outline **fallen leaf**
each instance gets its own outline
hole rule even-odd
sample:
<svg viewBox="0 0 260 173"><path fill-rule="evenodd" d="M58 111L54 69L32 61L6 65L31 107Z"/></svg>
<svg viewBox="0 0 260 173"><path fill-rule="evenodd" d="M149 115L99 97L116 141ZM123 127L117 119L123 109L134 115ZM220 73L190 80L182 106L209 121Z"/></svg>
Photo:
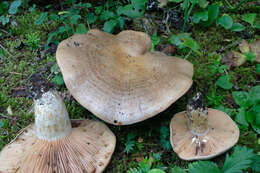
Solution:
<svg viewBox="0 0 260 173"><path fill-rule="evenodd" d="M239 48L242 53L249 52L250 50L248 42L246 40L242 40L240 44L239 43Z"/></svg>

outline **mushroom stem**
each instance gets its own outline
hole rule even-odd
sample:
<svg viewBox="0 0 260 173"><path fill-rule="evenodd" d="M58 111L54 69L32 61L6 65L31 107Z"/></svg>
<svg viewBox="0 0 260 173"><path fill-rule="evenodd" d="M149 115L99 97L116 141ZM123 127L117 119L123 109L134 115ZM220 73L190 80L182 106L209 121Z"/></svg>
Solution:
<svg viewBox="0 0 260 173"><path fill-rule="evenodd" d="M188 101L186 114L187 114L188 121L187 124L190 131L194 134L200 136L206 134L208 131L208 110L204 103L201 93L197 93L195 96Z"/></svg>
<svg viewBox="0 0 260 173"><path fill-rule="evenodd" d="M62 99L56 92L52 91L47 91L49 92L44 93L40 99L35 100L35 106L34 104L35 114L35 118L36 134L39 139L41 139L49 141L54 141L58 139L62 138L68 135L71 131L71 125L69 117L64 103Z"/></svg>

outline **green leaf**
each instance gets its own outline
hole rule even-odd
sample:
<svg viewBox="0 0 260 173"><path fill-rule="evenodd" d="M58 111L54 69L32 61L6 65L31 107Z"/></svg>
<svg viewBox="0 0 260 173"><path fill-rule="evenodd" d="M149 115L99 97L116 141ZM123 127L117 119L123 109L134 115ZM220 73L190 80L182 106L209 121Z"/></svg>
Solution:
<svg viewBox="0 0 260 173"><path fill-rule="evenodd" d="M164 173L166 172L159 169L153 169L147 172L148 173Z"/></svg>
<svg viewBox="0 0 260 173"><path fill-rule="evenodd" d="M115 17L115 13L111 11L106 10L105 12L104 10L100 16L100 20L104 21L112 18Z"/></svg>
<svg viewBox="0 0 260 173"><path fill-rule="evenodd" d="M250 89L249 94L249 98L252 102L256 104L256 103L260 101L260 85L256 85L258 86L254 86L254 87Z"/></svg>
<svg viewBox="0 0 260 173"><path fill-rule="evenodd" d="M41 13L41 15L39 19L34 22L34 24L39 25L43 23L43 22L46 18L48 14L47 12L43 12L45 13Z"/></svg>
<svg viewBox="0 0 260 173"><path fill-rule="evenodd" d="M175 166L171 171L171 173L186 173L186 171L181 168L177 166Z"/></svg>
<svg viewBox="0 0 260 173"><path fill-rule="evenodd" d="M234 151L230 157L227 153L226 157L222 170L222 172L227 173L242 173L242 170L249 168L251 166L252 160L255 155L254 156L253 150L246 147L236 146L238 147L235 147Z"/></svg>
<svg viewBox="0 0 260 173"><path fill-rule="evenodd" d="M55 75L55 76L52 80L52 82L56 84L56 85L60 85L59 86L64 84L64 81L62 75L61 74L59 75Z"/></svg>
<svg viewBox="0 0 260 173"><path fill-rule="evenodd" d="M250 111L253 115L253 119L255 119L255 121L256 125L260 125L260 104L257 104L253 106L250 110Z"/></svg>
<svg viewBox="0 0 260 173"><path fill-rule="evenodd" d="M131 4L129 4L125 6L120 6L117 10L117 14L119 15L123 14L131 18L141 17L144 13L145 11L145 7L146 9L145 5L147 1L145 0L131 0Z"/></svg>
<svg viewBox="0 0 260 173"><path fill-rule="evenodd" d="M123 17L118 17L116 20L118 21L120 29L122 30L124 27L125 22Z"/></svg>
<svg viewBox="0 0 260 173"><path fill-rule="evenodd" d="M234 99L236 104L237 104L241 107L247 108L251 105L249 99L249 94L247 92L239 91L234 91L233 93L232 91L232 96Z"/></svg>
<svg viewBox="0 0 260 173"><path fill-rule="evenodd" d="M99 6L95 7L95 12L97 15L101 14L102 10L103 10L103 6Z"/></svg>
<svg viewBox="0 0 260 173"><path fill-rule="evenodd" d="M260 74L260 64L257 64L256 67L255 72L259 74Z"/></svg>
<svg viewBox="0 0 260 173"><path fill-rule="evenodd" d="M192 20L193 22L197 24L198 23L201 21L207 21L208 19L208 11L200 11L202 12L197 12L193 15Z"/></svg>
<svg viewBox="0 0 260 173"><path fill-rule="evenodd" d="M198 51L200 48L196 41L189 37L190 38L183 38L184 42L183 40L183 44L186 48L187 47L191 49L198 54L200 54L200 52Z"/></svg>
<svg viewBox="0 0 260 173"><path fill-rule="evenodd" d="M256 56L254 52L252 51L248 52L244 52L243 54L246 58L248 60L252 62L254 62L254 60Z"/></svg>
<svg viewBox="0 0 260 173"><path fill-rule="evenodd" d="M207 161L196 161L198 162L194 162L190 164L189 165L189 173L218 173L222 172L220 170L215 163Z"/></svg>
<svg viewBox="0 0 260 173"><path fill-rule="evenodd" d="M208 6L209 2L206 0L198 0L199 6L202 8L206 8Z"/></svg>
<svg viewBox="0 0 260 173"><path fill-rule="evenodd" d="M159 44L160 40L160 37L158 37L156 32L155 31L151 37L152 44L151 49L151 51L154 51L155 50L155 46Z"/></svg>
<svg viewBox="0 0 260 173"><path fill-rule="evenodd" d="M238 111L237 115L236 113L235 121L240 124L245 126L248 127L248 123L246 119L246 112L244 108L239 108Z"/></svg>
<svg viewBox="0 0 260 173"><path fill-rule="evenodd" d="M254 22L256 17L256 13L247 13L249 14L245 14L242 16L242 20L248 23L252 26L254 25Z"/></svg>
<svg viewBox="0 0 260 173"><path fill-rule="evenodd" d="M81 16L76 14L74 16L73 14L70 18L71 23L73 24L77 24L79 22L77 22L79 18L80 20Z"/></svg>
<svg viewBox="0 0 260 173"><path fill-rule="evenodd" d="M113 33L118 23L118 21L113 19L110 20L105 22L103 27L103 31L110 33Z"/></svg>
<svg viewBox="0 0 260 173"><path fill-rule="evenodd" d="M233 85L230 81L230 76L229 75L226 75L219 77L217 81L216 80L216 85L222 88L228 90L226 89L230 89L234 86Z"/></svg>
<svg viewBox="0 0 260 173"><path fill-rule="evenodd" d="M88 13L86 17L89 24L95 23L98 18L94 13Z"/></svg>
<svg viewBox="0 0 260 173"><path fill-rule="evenodd" d="M231 31L238 32L245 30L246 27L239 23L233 23L232 27L231 28L230 27Z"/></svg>
<svg viewBox="0 0 260 173"><path fill-rule="evenodd" d="M16 14L20 5L21 5L22 1L20 0L15 0L17 1L13 1L10 6L8 11L10 15L11 14Z"/></svg>
<svg viewBox="0 0 260 173"><path fill-rule="evenodd" d="M253 170L257 172L260 172L260 155L255 155L252 160L253 160L252 163L252 168L251 166L252 170Z"/></svg>
<svg viewBox="0 0 260 173"><path fill-rule="evenodd" d="M79 24L77 28L75 33L80 34L86 34L88 31L84 24Z"/></svg>
<svg viewBox="0 0 260 173"><path fill-rule="evenodd" d="M142 160L139 164L140 169L144 172L147 172L151 169L152 165L152 160L147 158L146 158Z"/></svg>
<svg viewBox="0 0 260 173"><path fill-rule="evenodd" d="M232 17L228 16L230 15L225 14L224 15L220 17L217 21L217 25L218 24L222 26L226 29L230 29L232 27L233 23Z"/></svg>
<svg viewBox="0 0 260 173"><path fill-rule="evenodd" d="M209 26L214 22L217 17L219 13L219 7L217 3L215 3L213 4L208 6L208 19L209 17L208 21L204 22L204 26L208 27Z"/></svg>
<svg viewBox="0 0 260 173"><path fill-rule="evenodd" d="M4 14L6 8L7 10L8 7L8 2L6 1L2 1L4 2L0 2L0 14Z"/></svg>
<svg viewBox="0 0 260 173"><path fill-rule="evenodd" d="M4 125L4 122L0 120L0 127L1 129Z"/></svg>
<svg viewBox="0 0 260 173"><path fill-rule="evenodd" d="M7 23L9 23L9 17L1 16L0 17L0 21L4 27Z"/></svg>

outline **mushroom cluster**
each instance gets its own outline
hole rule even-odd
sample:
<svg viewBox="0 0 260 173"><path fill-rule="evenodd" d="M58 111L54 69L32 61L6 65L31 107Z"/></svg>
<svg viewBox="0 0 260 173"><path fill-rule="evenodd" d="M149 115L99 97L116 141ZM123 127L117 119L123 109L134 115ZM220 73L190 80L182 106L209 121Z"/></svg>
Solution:
<svg viewBox="0 0 260 173"><path fill-rule="evenodd" d="M52 91L48 91L47 93L43 94L41 98L35 101L35 124L30 125L21 131L13 141L8 145L4 147L0 154L0 172L7 173L12 173L16 172L23 173L63 173L67 172L74 173L82 173L86 172L91 173L98 173L102 172L108 163L112 155L115 148L116 139L113 133L103 123L91 120L70 120L64 104L60 96Z"/></svg>
<svg viewBox="0 0 260 173"><path fill-rule="evenodd" d="M173 149L178 155L181 159L186 160L196 160L209 159L214 157L226 151L236 144L238 140L239 136L239 130L235 122L225 113L221 111L213 109L209 109L206 107L201 94L199 93L190 99L187 106L187 110L179 113L175 114L171 121L170 126L170 133L171 131L170 139Z"/></svg>
<svg viewBox="0 0 260 173"><path fill-rule="evenodd" d="M119 125L124 125L131 124L142 121L153 116L166 109L186 92L192 84L193 66L190 62L180 58L169 56L159 52L150 52L151 45L151 41L148 35L142 32L130 31L123 31L116 35L109 34L98 30L91 30L85 35L75 35L61 42L58 47L56 55L57 61L63 75L66 86L76 100L95 115L105 121L112 124Z"/></svg>

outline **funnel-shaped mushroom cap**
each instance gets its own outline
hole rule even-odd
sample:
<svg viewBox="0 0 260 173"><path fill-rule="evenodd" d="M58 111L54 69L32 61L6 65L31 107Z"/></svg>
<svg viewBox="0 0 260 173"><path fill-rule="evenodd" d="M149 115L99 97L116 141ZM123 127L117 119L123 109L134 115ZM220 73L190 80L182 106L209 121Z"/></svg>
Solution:
<svg viewBox="0 0 260 173"><path fill-rule="evenodd" d="M135 123L151 117L164 110L184 94L190 87L192 83L193 69L193 65L187 61L182 59L166 55L162 53L149 51L151 43L149 36L142 32L128 31L123 31L117 35L113 35L96 30L91 30L85 35L75 35L61 42L58 47L56 55L57 61L63 75L66 86L77 101L94 114L106 122L119 125L123 125Z"/></svg>
<svg viewBox="0 0 260 173"><path fill-rule="evenodd" d="M63 112L58 110L65 110L62 103L58 103L59 106L53 107L62 109L50 111L47 109L39 109L35 118L36 120L35 124L30 125L21 131L17 138L8 145L4 147L0 154L0 172L7 173L54 173L52 172L61 173L86 173L84 172L93 173L99 173L103 171L107 165L114 151L116 140L114 135L103 123L91 120L72 120L72 124L66 120L66 116L67 112ZM60 113L65 115L56 115L55 112ZM51 117L51 122L48 123L48 118ZM70 130L64 130L62 129L67 127ZM60 123L51 125L52 122ZM55 139L53 134L58 135ZM44 114L43 110L49 113ZM61 132L63 135L56 134ZM47 122L41 122L45 119ZM65 125L67 121L69 124ZM47 134L48 131L51 134Z"/></svg>
<svg viewBox="0 0 260 173"><path fill-rule="evenodd" d="M260 39L258 39L258 40L250 44L249 44L251 51L253 51L256 56L254 60L258 62L260 62Z"/></svg>
<svg viewBox="0 0 260 173"><path fill-rule="evenodd" d="M186 111L175 114L171 121L170 128L171 133L170 138L171 144L174 150L182 160L196 160L209 159L221 154L229 149L237 143L239 136L239 130L237 126L229 116L223 112L213 109L208 108L208 131L204 134L199 135L195 135L188 129Z"/></svg>

